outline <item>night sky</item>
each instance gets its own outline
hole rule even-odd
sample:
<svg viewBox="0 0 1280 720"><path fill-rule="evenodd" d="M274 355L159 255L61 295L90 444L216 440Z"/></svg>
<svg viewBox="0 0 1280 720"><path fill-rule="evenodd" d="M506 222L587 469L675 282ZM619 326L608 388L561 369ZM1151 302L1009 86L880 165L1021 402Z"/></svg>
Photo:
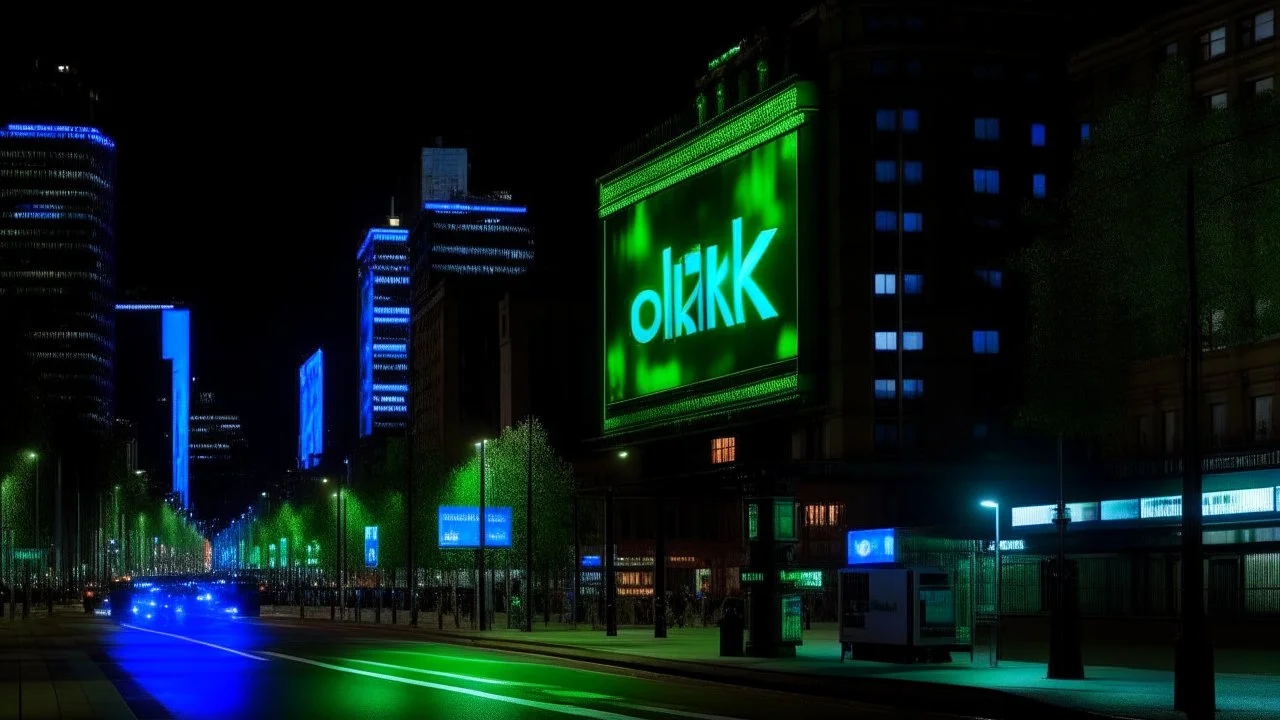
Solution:
<svg viewBox="0 0 1280 720"><path fill-rule="evenodd" d="M259 477L291 467L296 450L296 366L319 345L326 349L328 385L345 390L326 399L332 434L340 452L354 432L355 252L366 227L383 222L394 194L401 209L413 198L418 149L442 135L447 143L471 148L472 190L510 189L538 213L542 259L564 271L575 262L575 249L593 241L593 179L606 170L607 154L692 101L692 85L707 62L759 25L759 17L745 23L730 2L697 3L707 15L691 19L681 3L647 3L644 16L560 13L558 18L485 7L474 17L419 16L345 22L341 34L270 22L246 33L241 24L162 41L163 48L77 48L72 57L101 90L107 104L101 122L118 141L118 260L121 293L187 302L193 309L194 372L205 388L218 391L242 414Z"/></svg>
<svg viewBox="0 0 1280 720"><path fill-rule="evenodd" d="M510 189L538 215L540 262L554 272L571 273L594 238L594 178L606 171L608 154L691 102L693 83L713 58L762 25L793 20L814 2L771 2L769 12L725 0L644 3L641 14L607 5L551 8L475 5L475 9L337 17L203 17L199 26L124 42L100 27L88 44L50 37L44 55L71 60L100 88L106 104L100 123L118 140L118 256L121 293L187 302L193 310L194 371L204 387L218 391L243 415L259 478L291 466L296 452L296 366L319 345L326 349L328 385L344 391L326 398L332 439L341 453L354 433L355 252L366 227L383 222L394 194L401 209L413 198L418 149L437 138L471 148L472 190Z"/></svg>

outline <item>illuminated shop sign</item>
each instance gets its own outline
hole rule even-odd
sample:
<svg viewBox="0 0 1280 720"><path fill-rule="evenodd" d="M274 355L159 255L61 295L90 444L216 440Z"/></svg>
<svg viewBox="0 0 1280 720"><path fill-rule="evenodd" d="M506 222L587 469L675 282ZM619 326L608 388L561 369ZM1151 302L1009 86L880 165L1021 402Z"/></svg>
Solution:
<svg viewBox="0 0 1280 720"><path fill-rule="evenodd" d="M480 512L477 506L439 506L438 511L438 548L480 548ZM511 548L512 509L508 507L486 507L485 512L485 547L496 548Z"/></svg>
<svg viewBox="0 0 1280 720"><path fill-rule="evenodd" d="M1107 521L1180 518L1182 514L1181 496L1172 495L1133 499L1113 500L1089 503L1068 503L1072 522ZM1202 512L1205 517L1214 517L1244 514L1275 512L1280 505L1280 487L1268 487L1226 491L1206 492L1202 494ZM1013 507L1011 521L1013 527L1051 524L1057 505Z"/></svg>
<svg viewBox="0 0 1280 720"><path fill-rule="evenodd" d="M847 539L847 565L853 565L880 563L894 563L896 556L896 533L893 528L887 529L863 530L853 530L848 532Z"/></svg>

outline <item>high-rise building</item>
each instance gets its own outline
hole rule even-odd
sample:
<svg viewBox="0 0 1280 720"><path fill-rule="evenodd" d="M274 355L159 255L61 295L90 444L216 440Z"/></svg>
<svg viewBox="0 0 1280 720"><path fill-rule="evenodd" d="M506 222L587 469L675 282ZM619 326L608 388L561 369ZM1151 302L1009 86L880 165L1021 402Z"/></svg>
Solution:
<svg viewBox="0 0 1280 720"><path fill-rule="evenodd" d="M358 355L359 376L358 397L358 437L404 433L408 416L410 283L408 230L397 226L399 220L392 217L392 226L369 229L357 254L358 268Z"/></svg>
<svg viewBox="0 0 1280 720"><path fill-rule="evenodd" d="M191 355L190 310L171 303L123 303L117 305L119 358L117 377L120 388L117 415L133 424L137 434L139 469L146 471L160 486L169 488L185 509L191 504L190 480Z"/></svg>
<svg viewBox="0 0 1280 720"><path fill-rule="evenodd" d="M468 150L464 148L452 148L444 147L441 139L435 147L423 148L421 152L420 175L420 203L443 201L447 202L467 197L469 190L469 171Z"/></svg>
<svg viewBox="0 0 1280 720"><path fill-rule="evenodd" d="M193 483L193 502L203 518L227 518L233 510L238 510L247 501L251 476L248 464L246 439L239 414L229 409L216 392L196 386L190 421L190 470Z"/></svg>
<svg viewBox="0 0 1280 720"><path fill-rule="evenodd" d="M325 429L324 402L324 354L322 349L317 349L299 368L299 438L297 467L304 470L317 467L323 462Z"/></svg>
<svg viewBox="0 0 1280 720"><path fill-rule="evenodd" d="M90 124L96 95L80 85L72 68L66 65L45 67L21 76L18 88L4 88L0 109L0 310L6 335L0 342L21 348L32 361L36 388L51 415L52 429L66 447L81 446L85 432L102 439L109 435L113 396L115 272L115 144L109 136Z"/></svg>
<svg viewBox="0 0 1280 720"><path fill-rule="evenodd" d="M743 498L725 487L794 497L794 514L784 519L800 545L795 556L813 567L843 567L845 529L950 523L959 532L981 532L991 520L977 505L980 495L1053 479L1052 446L1043 438L1026 436L1015 427L1026 302L1007 261L1032 240L1025 209L1057 194L1075 137L1061 131L1066 117L1064 51L1045 39L1055 36L1053 13L991 3L831 3L734 46L708 62L680 128L631 149L599 183L603 281L599 286L604 341L594 345L602 407L600 466L581 475L605 482L622 472L632 476L636 492L667 497L668 552L697 559L674 584L693 585L695 568L712 569L711 587L726 591L738 576L715 569L742 564ZM618 554L639 557L651 552L652 503L619 503Z"/></svg>
<svg viewBox="0 0 1280 720"><path fill-rule="evenodd" d="M412 374L411 410L416 453L443 453L447 459L466 452L472 438L490 435L501 430L501 357L499 345L503 332L499 304L507 292L524 286L523 280L533 268L535 235L526 206L479 200L472 202L425 202L411 241L413 273Z"/></svg>

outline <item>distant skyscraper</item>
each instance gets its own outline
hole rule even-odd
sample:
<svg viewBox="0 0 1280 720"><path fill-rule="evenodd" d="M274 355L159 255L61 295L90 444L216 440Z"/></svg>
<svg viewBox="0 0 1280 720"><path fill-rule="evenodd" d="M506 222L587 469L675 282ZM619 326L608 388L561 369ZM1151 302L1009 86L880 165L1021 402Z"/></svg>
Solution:
<svg viewBox="0 0 1280 720"><path fill-rule="evenodd" d="M368 231L358 253L359 383L359 434L361 438L405 429L407 419L409 316L410 296L408 246L408 230L393 226L373 228Z"/></svg>
<svg viewBox="0 0 1280 720"><path fill-rule="evenodd" d="M195 394L190 422L190 451L191 475L194 481L193 495L196 505L203 517L226 517L234 509L241 509L246 499L250 477L246 454L247 444L239 415L229 409L215 392L200 388Z"/></svg>
<svg viewBox="0 0 1280 720"><path fill-rule="evenodd" d="M448 201L467 197L469 190L469 178L468 149L462 148L429 147L422 149L421 161L420 192L422 202Z"/></svg>
<svg viewBox="0 0 1280 720"><path fill-rule="evenodd" d="M306 470L320 465L324 451L324 355L322 349L318 349L299 368L299 435L298 468Z"/></svg>
<svg viewBox="0 0 1280 720"><path fill-rule="evenodd" d="M18 89L0 89L6 95L0 115L0 311L7 336L0 341L21 348L32 360L39 393L52 411L55 428L70 445L85 431L104 439L109 432L113 398L115 270L114 207L115 143L98 129L82 124L95 96L79 87L67 65L31 74Z"/></svg>
<svg viewBox="0 0 1280 720"><path fill-rule="evenodd" d="M190 505L189 480L189 443L191 375L190 337L190 310L166 303L129 303L116 305L115 309L120 315L120 381L122 390L117 414L135 425L138 435L139 466L156 478L169 478L167 485L178 496L184 509Z"/></svg>

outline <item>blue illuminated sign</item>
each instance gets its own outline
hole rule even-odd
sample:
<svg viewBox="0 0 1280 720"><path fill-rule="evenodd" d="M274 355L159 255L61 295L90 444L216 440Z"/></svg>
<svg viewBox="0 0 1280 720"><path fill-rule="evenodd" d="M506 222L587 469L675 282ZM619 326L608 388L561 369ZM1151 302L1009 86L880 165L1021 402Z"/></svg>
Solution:
<svg viewBox="0 0 1280 720"><path fill-rule="evenodd" d="M299 468L310 469L319 465L323 454L324 418L324 361L323 350L319 349L302 364L299 371Z"/></svg>
<svg viewBox="0 0 1280 720"><path fill-rule="evenodd" d="M450 213L496 213L523 214L527 213L527 208L522 206L486 205L477 205L462 203L426 202L422 208L427 211Z"/></svg>
<svg viewBox="0 0 1280 720"><path fill-rule="evenodd" d="M171 361L171 399L172 490L180 499L183 509L188 509L190 500L188 490L190 393L191 372L190 361L190 311L185 309L167 309L162 311L162 358Z"/></svg>
<svg viewBox="0 0 1280 720"><path fill-rule="evenodd" d="M847 565L854 565L895 562L896 552L896 533L893 528L886 529L860 530L849 531L847 537Z"/></svg>
<svg viewBox="0 0 1280 720"><path fill-rule="evenodd" d="M375 568L378 566L379 526L365 526L364 531L364 556L366 568Z"/></svg>
<svg viewBox="0 0 1280 720"><path fill-rule="evenodd" d="M438 511L438 548L478 548L480 535L479 508L475 506L439 506ZM512 507L486 507L485 547L498 548L510 548L512 543Z"/></svg>
<svg viewBox="0 0 1280 720"><path fill-rule="evenodd" d="M115 305L115 311L157 311L174 309L175 305L169 304L130 303L125 303Z"/></svg>
<svg viewBox="0 0 1280 720"><path fill-rule="evenodd" d="M581 563L582 567L600 567L602 564L602 558L598 555L587 555L581 557Z"/></svg>

